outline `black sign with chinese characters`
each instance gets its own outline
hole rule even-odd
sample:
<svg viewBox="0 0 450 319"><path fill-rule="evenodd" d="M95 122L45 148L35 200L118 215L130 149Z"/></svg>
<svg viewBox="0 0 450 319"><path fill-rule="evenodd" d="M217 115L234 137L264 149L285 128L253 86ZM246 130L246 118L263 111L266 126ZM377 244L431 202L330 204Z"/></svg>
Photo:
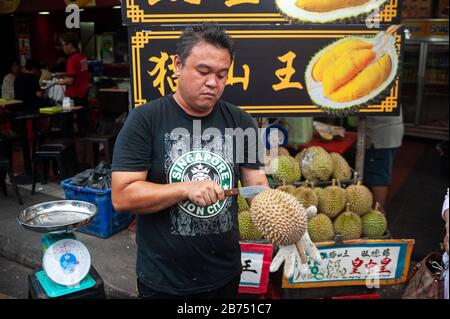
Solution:
<svg viewBox="0 0 450 319"><path fill-rule="evenodd" d="M368 0L353 8L336 7L326 12L308 11L303 10L296 5L296 0L122 0L123 24L128 25L144 24L158 26L165 24L178 24L197 23L207 21L212 21L223 24L285 24L290 22L307 23L365 23L367 19L385 24L395 24L400 22L400 16L401 0ZM331 16L325 20L320 20L327 15ZM341 12L345 12L343 16L339 16ZM318 0L310 0L313 2Z"/></svg>
<svg viewBox="0 0 450 319"><path fill-rule="evenodd" d="M234 61L229 73L227 85L222 99L241 107L254 116L280 117L285 116L328 116L327 112L312 101L306 83L306 73L308 65L313 58L323 48L337 41L352 36L367 38L373 38L379 34L380 30L369 30L355 26L347 26L339 28L328 26L318 30L312 27L300 29L292 26L278 26L274 28L231 28L227 31L236 42L236 52ZM146 31L138 27L129 27L129 38L131 57L131 71L133 106L138 106L163 96L174 93L177 88L177 80L174 71L173 59L177 40L181 34L181 30L168 30ZM378 103L363 108L355 113L362 116L371 115L399 115L399 79L395 78ZM393 36L397 53L401 54L402 40L401 32L397 32Z"/></svg>

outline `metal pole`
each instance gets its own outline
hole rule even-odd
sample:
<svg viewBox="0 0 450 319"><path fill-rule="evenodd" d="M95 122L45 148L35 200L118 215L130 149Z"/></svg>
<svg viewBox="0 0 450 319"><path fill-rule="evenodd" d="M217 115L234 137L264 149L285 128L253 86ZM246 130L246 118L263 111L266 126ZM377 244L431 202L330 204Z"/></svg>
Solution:
<svg viewBox="0 0 450 319"><path fill-rule="evenodd" d="M357 143L356 141L356 153L355 168L358 173L358 174L361 179L363 178L364 170L365 148L365 130L366 118L361 117L358 120Z"/></svg>

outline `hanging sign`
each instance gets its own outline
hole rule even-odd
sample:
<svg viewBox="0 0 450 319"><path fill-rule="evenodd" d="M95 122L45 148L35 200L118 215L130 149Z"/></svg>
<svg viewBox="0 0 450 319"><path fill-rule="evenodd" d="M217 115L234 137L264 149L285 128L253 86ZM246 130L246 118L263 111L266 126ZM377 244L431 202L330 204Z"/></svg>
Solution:
<svg viewBox="0 0 450 319"><path fill-rule="evenodd" d="M309 261L309 268L310 270L306 276L302 275L297 271L293 273L295 274L290 278L283 277L283 288L307 288L341 286L352 286L365 285L369 287L375 288L381 285L399 284L405 282L407 277L414 240L353 240L349 241L345 241L343 245L339 246L332 244L317 244L323 260L320 265L314 262Z"/></svg>
<svg viewBox="0 0 450 319"><path fill-rule="evenodd" d="M273 246L270 244L264 244L248 243L240 242L241 250L241 258L243 270L239 288L239 293L248 294L263 294L267 292L269 279L270 266L272 258L272 254Z"/></svg>
<svg viewBox="0 0 450 319"><path fill-rule="evenodd" d="M179 0L123 0L122 6L123 21L125 25L138 24L158 25L165 24L177 24L196 23L208 21L230 24L287 23L330 23L345 24L398 23L400 19L401 0L364 0L342 1L321 1L325 4L318 4L319 0Z"/></svg>
<svg viewBox="0 0 450 319"><path fill-rule="evenodd" d="M236 42L235 58L228 75L228 81L222 99L239 106L254 116L274 117L287 116L311 116L315 117L332 115L345 116L352 114L367 115L398 115L400 102L398 71L402 45L402 32L397 31L390 35L384 25L382 30L370 30L356 26L335 27L329 26L318 29L310 27L286 26L279 26L272 28L253 27L239 28L231 28L227 31ZM134 108L163 96L174 93L177 89L177 79L174 73L174 58L177 40L182 31L147 31L137 27L129 27L129 38L131 57L131 74L133 102ZM363 62L357 68L349 70L350 76L336 72L340 67L334 63L349 64L346 60L355 58ZM354 48L355 52L353 57L343 55ZM341 61L337 61L339 56L343 56Z"/></svg>

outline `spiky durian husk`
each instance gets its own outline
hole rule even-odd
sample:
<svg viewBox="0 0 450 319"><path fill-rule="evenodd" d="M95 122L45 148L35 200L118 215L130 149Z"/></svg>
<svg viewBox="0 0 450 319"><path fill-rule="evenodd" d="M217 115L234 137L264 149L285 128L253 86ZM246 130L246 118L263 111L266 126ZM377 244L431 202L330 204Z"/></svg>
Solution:
<svg viewBox="0 0 450 319"><path fill-rule="evenodd" d="M269 171L272 175L276 183L287 184L292 184L300 180L301 176L301 171L297 161L293 157L289 156L279 156L271 160L270 163Z"/></svg>
<svg viewBox="0 0 450 319"><path fill-rule="evenodd" d="M240 239L243 240L258 240L262 239L262 236L252 221L250 211L246 210L248 211L242 211L238 216L239 229Z"/></svg>
<svg viewBox="0 0 450 319"><path fill-rule="evenodd" d="M333 185L327 187L320 193L319 198L319 206L318 210L322 213L333 219L338 215L345 209L347 201L345 189L344 189L339 186Z"/></svg>
<svg viewBox="0 0 450 319"><path fill-rule="evenodd" d="M387 230L387 220L384 214L378 211L378 203L376 207L365 214L361 217L362 222L363 236L371 238L378 238L384 236Z"/></svg>
<svg viewBox="0 0 450 319"><path fill-rule="evenodd" d="M304 208L308 208L311 206L315 206L317 209L318 205L318 197L314 190L310 187L306 186L299 186L292 194L302 205Z"/></svg>
<svg viewBox="0 0 450 319"><path fill-rule="evenodd" d="M360 217L356 214L348 210L339 215L335 220L333 224L335 233L337 235L343 235L344 240L357 239L361 238L362 230L362 222Z"/></svg>
<svg viewBox="0 0 450 319"><path fill-rule="evenodd" d="M268 189L253 198L250 210L252 219L259 232L262 234L265 239L269 240L272 244L281 246L292 245L298 242L307 230L307 217L304 209L298 201L292 195L278 190Z"/></svg>
<svg viewBox="0 0 450 319"><path fill-rule="evenodd" d="M333 175L332 173L333 178L341 180L350 179L352 175L352 170L350 166L343 156L338 153L332 153L334 152L330 153L330 157L332 158L333 164Z"/></svg>
<svg viewBox="0 0 450 319"><path fill-rule="evenodd" d="M322 147L314 146L306 149L304 152L302 150L302 156L300 160L300 165L302 173L305 178L310 181L328 181L332 173L333 169L333 163L331 157Z"/></svg>
<svg viewBox="0 0 450 319"><path fill-rule="evenodd" d="M373 202L373 196L370 190L359 182L357 185L351 185L346 188L346 193L349 209L353 212L361 216L366 213L371 209Z"/></svg>
<svg viewBox="0 0 450 319"><path fill-rule="evenodd" d="M286 12L281 9L283 2L287 1L291 1L295 3L298 0L276 0L277 7L280 14L290 21L296 23L307 24L313 23L322 24L326 23L341 24L360 24L366 22L373 9L368 12L356 12L353 14L350 13L347 17L338 18L334 15L330 13L330 19L323 19L324 15L323 13L318 16L322 16L322 21L318 21L316 20L312 21L305 16L301 19L292 12ZM387 4L388 0L383 0L385 1L378 6L380 13L382 12ZM299 8L297 12L301 12Z"/></svg>
<svg viewBox="0 0 450 319"><path fill-rule="evenodd" d="M323 214L318 214L312 218L308 223L308 233L310 237L313 242L317 242L330 241L334 239L334 231L333 224L330 218Z"/></svg>
<svg viewBox="0 0 450 319"><path fill-rule="evenodd" d="M296 190L296 187L293 185L282 185L284 186L280 186L275 189L285 192L289 194L293 194Z"/></svg>

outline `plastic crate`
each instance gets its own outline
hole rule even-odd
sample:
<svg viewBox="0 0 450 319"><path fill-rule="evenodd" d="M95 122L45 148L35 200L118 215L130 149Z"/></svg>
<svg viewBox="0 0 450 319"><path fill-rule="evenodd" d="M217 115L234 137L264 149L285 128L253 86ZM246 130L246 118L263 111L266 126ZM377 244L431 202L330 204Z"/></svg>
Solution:
<svg viewBox="0 0 450 319"><path fill-rule="evenodd" d="M134 218L134 215L125 213L117 213L112 206L111 195L111 190L99 190L76 186L69 184L71 178L62 181L61 184L64 190L66 199L73 200L77 200L89 202L97 206L98 211L96 215L88 225L77 229L78 231L99 237L106 238L126 228Z"/></svg>

